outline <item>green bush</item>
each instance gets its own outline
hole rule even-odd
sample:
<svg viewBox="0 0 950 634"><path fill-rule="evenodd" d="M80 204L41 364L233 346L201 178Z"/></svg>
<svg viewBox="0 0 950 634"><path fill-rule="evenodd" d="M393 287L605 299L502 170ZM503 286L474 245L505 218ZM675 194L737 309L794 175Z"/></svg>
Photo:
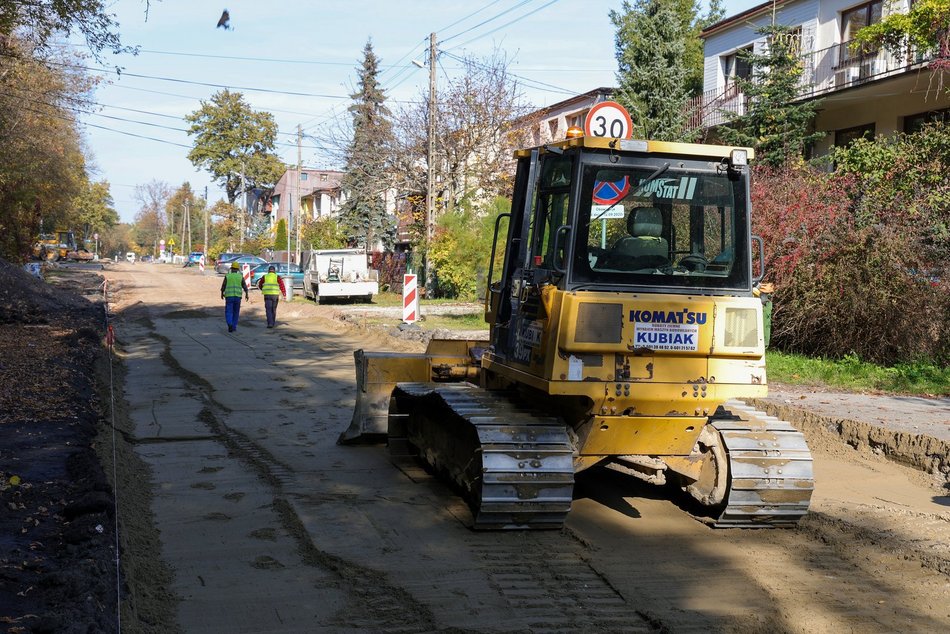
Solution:
<svg viewBox="0 0 950 634"><path fill-rule="evenodd" d="M498 215L510 211L510 201L498 197L487 211L480 213L466 204L443 215L438 222L434 239L428 251L428 265L433 269L439 295L453 297L466 301L476 301L484 297L495 222ZM504 243L506 226L503 222L500 231L499 242ZM503 251L503 243L499 244L497 258Z"/></svg>
<svg viewBox="0 0 950 634"><path fill-rule="evenodd" d="M767 240L769 279L776 283L771 345L779 350L842 359L849 354L879 364L950 363L950 257L950 188L945 175L950 172L950 129L936 125L914 135L859 142L832 155L838 169L829 175L804 165L786 166L780 170L757 169L754 175L753 199L754 228Z"/></svg>

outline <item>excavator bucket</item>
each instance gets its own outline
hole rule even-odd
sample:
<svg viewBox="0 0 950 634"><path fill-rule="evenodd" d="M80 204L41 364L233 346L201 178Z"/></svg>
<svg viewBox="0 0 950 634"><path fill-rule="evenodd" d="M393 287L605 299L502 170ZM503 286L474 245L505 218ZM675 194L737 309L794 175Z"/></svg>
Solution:
<svg viewBox="0 0 950 634"><path fill-rule="evenodd" d="M390 397L397 383L478 381L480 357L485 341L449 340L432 339L425 353L370 352L361 349L354 352L357 394L353 417L350 426L338 437L338 444L350 444L384 442L388 432L388 417Z"/></svg>

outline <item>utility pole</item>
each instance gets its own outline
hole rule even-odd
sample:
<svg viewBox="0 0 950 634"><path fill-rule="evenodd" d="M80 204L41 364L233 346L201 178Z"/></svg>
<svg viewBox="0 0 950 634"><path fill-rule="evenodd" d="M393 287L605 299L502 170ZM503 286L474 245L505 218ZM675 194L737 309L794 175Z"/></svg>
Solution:
<svg viewBox="0 0 950 634"><path fill-rule="evenodd" d="M239 251L243 252L244 232L246 209L246 197L244 194L244 166L242 161L240 177L240 192L241 200L239 226L240 231L239 244L240 244Z"/></svg>
<svg viewBox="0 0 950 634"><path fill-rule="evenodd" d="M190 255L192 251L192 237L191 218L190 213L191 199L185 201L185 208L187 231L187 242L188 246L187 253Z"/></svg>
<svg viewBox="0 0 950 634"><path fill-rule="evenodd" d="M205 185L204 198L204 241L203 252L207 261L209 251L208 238L209 213L208 204L208 187Z"/></svg>
<svg viewBox="0 0 950 634"><path fill-rule="evenodd" d="M300 231L302 207L300 200L300 179L302 168L302 160L301 156L302 146L302 126L298 123L297 130L297 188L298 210L296 226L296 236L295 263L299 266L301 261L300 242Z"/></svg>
<svg viewBox="0 0 950 634"><path fill-rule="evenodd" d="M430 35L429 66L429 92L428 115L427 144L427 184L426 207L426 227L427 243L431 241L434 236L435 212L435 135L436 113L436 35L433 31Z"/></svg>
<svg viewBox="0 0 950 634"><path fill-rule="evenodd" d="M187 218L188 216L187 207L187 202L185 202L183 206L183 212L181 224L180 245L183 253L186 246L186 239L185 241Z"/></svg>

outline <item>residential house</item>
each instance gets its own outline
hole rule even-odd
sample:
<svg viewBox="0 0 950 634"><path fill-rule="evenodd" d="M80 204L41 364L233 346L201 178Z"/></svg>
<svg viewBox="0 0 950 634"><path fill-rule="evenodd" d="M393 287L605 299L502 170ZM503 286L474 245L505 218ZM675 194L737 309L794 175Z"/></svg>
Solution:
<svg viewBox="0 0 950 634"><path fill-rule="evenodd" d="M916 130L924 121L949 117L950 99L933 79L931 71L926 68L930 53L909 49L897 55L883 49L853 49L850 45L857 31L865 26L876 23L891 12L907 12L912 0L873 0L869 2L850 0L777 0L761 4L710 26L702 32L705 53L704 94L694 101L692 125L709 128L725 123L729 113L744 114L748 101L736 86L736 77L749 77L752 70L740 55L745 49L761 53L766 45L764 36L755 31L773 22L790 28L804 69L800 84L800 99L822 99L815 124L816 129L828 134L814 146L814 155L824 154L833 146L843 146L855 138Z"/></svg>
<svg viewBox="0 0 950 634"><path fill-rule="evenodd" d="M288 219L288 211L301 209L303 219L313 219L325 216L333 216L338 213L342 200L341 184L343 173L339 171L302 168L299 172L294 169L288 169L278 181L270 198L270 210L272 226L282 219Z"/></svg>
<svg viewBox="0 0 950 634"><path fill-rule="evenodd" d="M598 103L610 100L615 92L613 88L601 87L587 92L538 110L522 118L514 124L514 128L525 133L527 142L532 146L536 146L565 138L567 129L572 126L583 127L586 116L590 109Z"/></svg>

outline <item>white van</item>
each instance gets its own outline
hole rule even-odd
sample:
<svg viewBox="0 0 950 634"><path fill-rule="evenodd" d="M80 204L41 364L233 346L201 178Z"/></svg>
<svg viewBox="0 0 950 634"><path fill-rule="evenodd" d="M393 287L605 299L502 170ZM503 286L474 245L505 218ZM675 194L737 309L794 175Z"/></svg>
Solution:
<svg viewBox="0 0 950 634"><path fill-rule="evenodd" d="M134 252L127 252L126 256L126 260L131 263L135 263L136 256Z"/></svg>

